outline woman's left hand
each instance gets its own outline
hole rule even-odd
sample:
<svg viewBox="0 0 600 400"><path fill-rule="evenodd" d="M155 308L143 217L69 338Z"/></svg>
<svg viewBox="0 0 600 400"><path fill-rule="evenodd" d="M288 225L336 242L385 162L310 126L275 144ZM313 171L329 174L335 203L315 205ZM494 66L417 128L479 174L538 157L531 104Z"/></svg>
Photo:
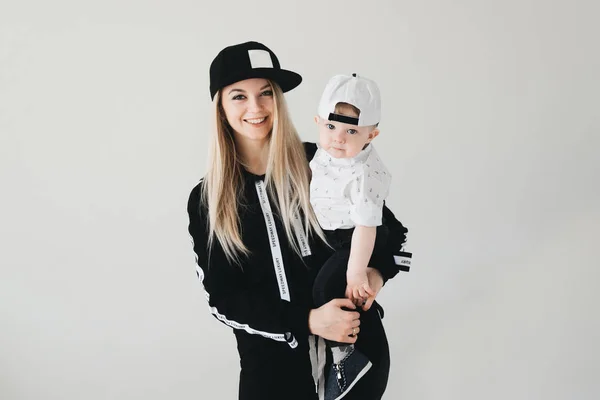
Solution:
<svg viewBox="0 0 600 400"><path fill-rule="evenodd" d="M380 272L376 269L368 267L367 270L367 275L370 288L373 290L374 294L369 296L366 301L362 308L365 312L370 309L376 297L383 286L384 281L382 276Z"/></svg>

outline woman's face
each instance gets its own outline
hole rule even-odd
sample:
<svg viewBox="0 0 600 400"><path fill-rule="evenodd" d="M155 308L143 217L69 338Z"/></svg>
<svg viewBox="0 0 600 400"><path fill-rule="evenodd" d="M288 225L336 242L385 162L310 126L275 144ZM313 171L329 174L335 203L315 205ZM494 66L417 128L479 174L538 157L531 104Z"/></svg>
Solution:
<svg viewBox="0 0 600 400"><path fill-rule="evenodd" d="M263 141L268 137L272 129L273 125L274 100L273 93L270 83L265 79L254 78L237 82L222 89L221 94L221 99L222 105L226 118L234 133L236 140L253 140Z"/></svg>

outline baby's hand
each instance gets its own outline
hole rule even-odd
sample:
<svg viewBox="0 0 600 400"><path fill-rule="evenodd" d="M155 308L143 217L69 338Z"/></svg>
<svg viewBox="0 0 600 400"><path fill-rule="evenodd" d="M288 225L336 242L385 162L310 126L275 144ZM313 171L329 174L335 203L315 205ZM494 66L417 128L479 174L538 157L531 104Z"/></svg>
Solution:
<svg viewBox="0 0 600 400"><path fill-rule="evenodd" d="M368 296L374 296L375 294L372 288L370 287L366 271L355 272L347 271L347 285L345 295L349 299L358 306L362 306L365 301L370 297Z"/></svg>

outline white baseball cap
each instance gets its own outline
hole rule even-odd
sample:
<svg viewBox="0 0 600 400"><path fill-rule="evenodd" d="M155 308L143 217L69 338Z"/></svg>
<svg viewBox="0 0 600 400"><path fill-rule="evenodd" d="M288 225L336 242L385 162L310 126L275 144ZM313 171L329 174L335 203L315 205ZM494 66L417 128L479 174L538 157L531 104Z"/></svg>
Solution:
<svg viewBox="0 0 600 400"><path fill-rule="evenodd" d="M336 75L330 79L325 88L320 101L318 109L318 115L322 118L332 121L336 121L353 125L362 126L369 126L374 125L380 122L381 110L381 101L379 88L375 82L362 76L358 76L355 73L351 75ZM335 113L335 105L341 102L347 103L361 110L358 118L354 118L341 115Z"/></svg>

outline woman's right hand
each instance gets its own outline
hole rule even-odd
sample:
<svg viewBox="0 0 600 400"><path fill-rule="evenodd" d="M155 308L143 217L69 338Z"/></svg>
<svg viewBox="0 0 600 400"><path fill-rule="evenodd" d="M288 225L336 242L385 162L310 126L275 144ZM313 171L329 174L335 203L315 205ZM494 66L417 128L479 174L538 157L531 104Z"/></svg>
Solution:
<svg viewBox="0 0 600 400"><path fill-rule="evenodd" d="M355 311L350 311L342 310L342 306L352 310L357 309L355 305L350 299L334 299L316 309L311 310L309 314L309 329L312 334L317 335L329 340L346 343L355 343L357 339L357 335L360 330L360 314Z"/></svg>

